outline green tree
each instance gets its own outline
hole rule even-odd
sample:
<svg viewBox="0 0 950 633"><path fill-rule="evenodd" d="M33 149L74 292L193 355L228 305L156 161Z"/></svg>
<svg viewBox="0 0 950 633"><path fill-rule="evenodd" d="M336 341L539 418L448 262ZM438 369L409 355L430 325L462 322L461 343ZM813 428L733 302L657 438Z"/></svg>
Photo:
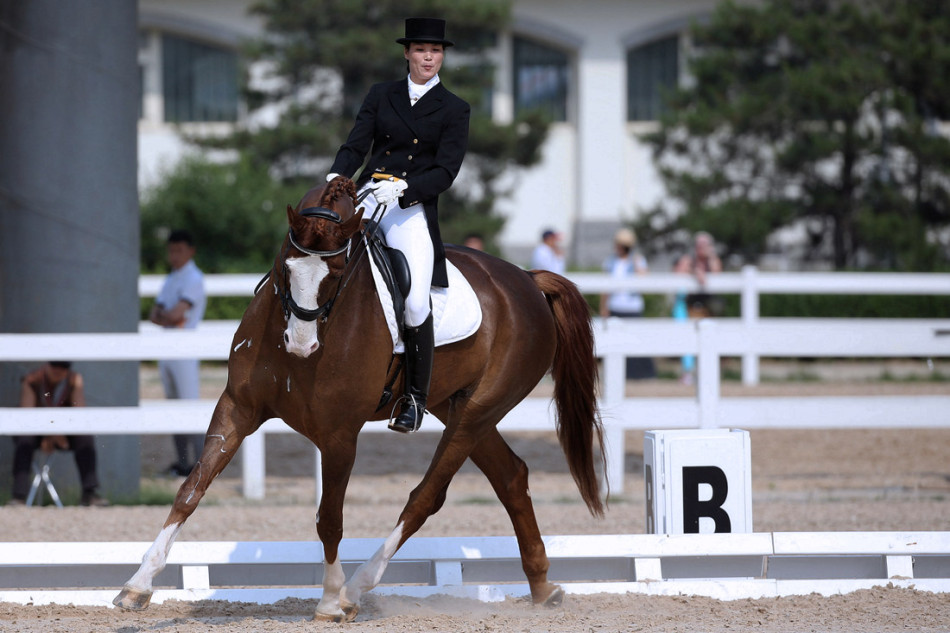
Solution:
<svg viewBox="0 0 950 633"><path fill-rule="evenodd" d="M755 7L726 2L718 6L708 24L692 28L694 52L689 61L691 84L670 93L659 131L648 136L670 199L647 213L637 227L644 237L668 242L680 239L684 231L709 230L732 253L754 262L778 230L793 226L805 230L806 259L831 261L836 268L876 267L903 270L933 270L947 265L947 232L950 227L950 140L938 131L938 120L947 118L950 99L950 4L948 0L771 0Z"/></svg>
<svg viewBox="0 0 950 633"><path fill-rule="evenodd" d="M279 114L276 125L245 125L226 139L198 141L206 145L236 149L256 164L269 166L273 175L303 188L321 180L353 122L355 114L371 84L405 75L407 66L395 38L403 36L403 18L416 15L438 15L448 20L448 36L457 44L448 50L441 75L453 91L473 106L468 153L463 168L467 184L454 187L439 201L443 237L448 241L460 241L465 233L476 230L490 240L502 227L503 219L493 213L496 200L507 193L500 184L499 175L514 166L529 166L540 160L540 147L545 138L548 121L539 114L529 114L506 126L492 123L489 98L495 75L488 54L497 33L510 21L510 0L372 0L259 0L250 11L262 20L267 35L247 46L248 76L246 98L252 110L267 106Z"/></svg>
<svg viewBox="0 0 950 633"><path fill-rule="evenodd" d="M300 197L300 191L272 179L266 170L246 159L227 164L214 163L203 158L192 156L182 161L155 187L144 193L141 204L142 272L158 273L166 271L165 245L169 233L175 229L189 229L196 241L196 262L205 273L261 272L269 269L287 228L285 209L287 204L296 204Z"/></svg>

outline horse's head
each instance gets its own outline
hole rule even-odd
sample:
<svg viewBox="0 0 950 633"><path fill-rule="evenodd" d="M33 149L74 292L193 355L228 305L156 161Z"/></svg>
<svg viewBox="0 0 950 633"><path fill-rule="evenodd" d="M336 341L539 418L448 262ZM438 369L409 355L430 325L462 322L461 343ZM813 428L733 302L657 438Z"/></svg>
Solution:
<svg viewBox="0 0 950 633"><path fill-rule="evenodd" d="M326 319L334 300L347 260L352 237L359 229L363 211L355 211L355 187L351 180L336 177L331 183L308 191L295 208L287 207L289 227L287 239L275 265L277 291L281 301L287 323L283 336L285 346L288 352L306 358L319 348L317 321ZM319 300L321 296L327 297L322 305Z"/></svg>

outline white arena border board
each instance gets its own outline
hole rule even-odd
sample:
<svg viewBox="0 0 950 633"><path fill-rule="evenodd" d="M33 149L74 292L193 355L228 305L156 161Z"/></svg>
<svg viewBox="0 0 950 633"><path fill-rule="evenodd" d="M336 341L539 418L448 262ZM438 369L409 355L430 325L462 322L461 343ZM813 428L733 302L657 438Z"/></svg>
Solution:
<svg viewBox="0 0 950 633"><path fill-rule="evenodd" d="M832 595L886 585L950 594L950 532L928 532L788 532L732 534L546 536L544 540L551 563L550 577L570 594L615 593L705 596L725 600L813 594ZM318 599L321 593L323 551L320 542L215 542L181 541L173 545L166 568L156 581L153 602L215 600L269 604L287 598ZM38 605L61 604L108 607L122 585L133 573L150 544L145 542L0 542L0 602ZM529 595L514 537L410 538L397 553L375 593L419 597L441 594L492 602ZM348 574L377 550L383 539L344 539L339 550Z"/></svg>

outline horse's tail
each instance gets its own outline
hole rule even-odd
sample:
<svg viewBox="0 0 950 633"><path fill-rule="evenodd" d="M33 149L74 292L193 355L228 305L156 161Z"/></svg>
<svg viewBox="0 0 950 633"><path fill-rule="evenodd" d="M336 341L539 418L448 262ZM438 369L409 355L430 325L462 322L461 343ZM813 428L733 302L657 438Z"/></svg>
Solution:
<svg viewBox="0 0 950 633"><path fill-rule="evenodd" d="M598 366L594 351L594 338L589 307L574 284L560 275L545 271L532 271L534 282L545 295L554 317L556 329L556 349L553 361L554 397L557 413L556 429L561 446L578 489L592 516L602 516L604 511L595 470L595 443L600 452L606 482L606 458L604 449L603 430L597 406L596 389L598 378Z"/></svg>

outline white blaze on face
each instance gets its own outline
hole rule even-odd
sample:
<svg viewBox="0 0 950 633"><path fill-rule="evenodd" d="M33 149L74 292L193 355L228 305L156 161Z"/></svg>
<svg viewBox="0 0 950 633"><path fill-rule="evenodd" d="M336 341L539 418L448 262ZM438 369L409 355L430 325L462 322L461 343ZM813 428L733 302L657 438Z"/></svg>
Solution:
<svg viewBox="0 0 950 633"><path fill-rule="evenodd" d="M300 308L311 310L318 308L317 292L321 283L329 273L329 266L320 256L308 256L299 258L289 258L285 261L289 271L289 281L292 298ZM316 321L304 321L291 314L284 335L284 340L287 351L305 358L314 352L319 346Z"/></svg>

